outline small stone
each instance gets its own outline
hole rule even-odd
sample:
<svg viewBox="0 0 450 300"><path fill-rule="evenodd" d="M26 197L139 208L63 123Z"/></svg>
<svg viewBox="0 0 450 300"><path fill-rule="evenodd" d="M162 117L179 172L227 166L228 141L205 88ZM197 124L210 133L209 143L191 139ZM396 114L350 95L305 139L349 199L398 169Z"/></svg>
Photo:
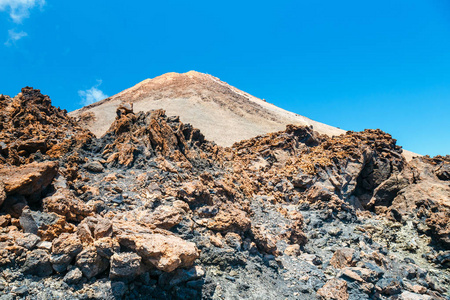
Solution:
<svg viewBox="0 0 450 300"><path fill-rule="evenodd" d="M65 272L71 261L74 258L67 254L56 254L58 255L52 254L50 257L50 261L52 265L52 267L56 272L61 273Z"/></svg>
<svg viewBox="0 0 450 300"><path fill-rule="evenodd" d="M104 168L102 164L98 161L91 161L84 165L84 168L89 171L95 173L100 173L104 171Z"/></svg>
<svg viewBox="0 0 450 300"><path fill-rule="evenodd" d="M182 209L186 212L188 212L190 210L189 205L185 202L181 200L176 200L172 203L173 207Z"/></svg>
<svg viewBox="0 0 450 300"><path fill-rule="evenodd" d="M29 274L35 275L43 277L51 275L53 272L52 265L50 262L50 257L48 253L44 250L40 249L36 249L28 253L23 267L23 272Z"/></svg>
<svg viewBox="0 0 450 300"><path fill-rule="evenodd" d="M29 209L25 209L22 211L22 215L20 217L19 221L21 226L25 233L29 233L36 234L38 233L38 228L36 223Z"/></svg>
<svg viewBox="0 0 450 300"><path fill-rule="evenodd" d="M427 288L423 286L419 285L413 285L412 287L412 291L415 293L421 294L425 294L427 292Z"/></svg>
<svg viewBox="0 0 450 300"><path fill-rule="evenodd" d="M317 266L322 264L322 259L318 256L317 255L313 258L312 263Z"/></svg>
<svg viewBox="0 0 450 300"><path fill-rule="evenodd" d="M400 296L399 299L402 300L429 300L436 299L432 297L427 295L418 294L407 291L403 291Z"/></svg>
<svg viewBox="0 0 450 300"><path fill-rule="evenodd" d="M26 285L22 285L22 286L15 287L10 291L14 294L20 296L25 296L28 292L28 287Z"/></svg>
<svg viewBox="0 0 450 300"><path fill-rule="evenodd" d="M137 253L142 257L144 262L152 264L158 269L165 272L171 272L180 267L188 267L192 266L194 261L199 257L199 251L194 243L186 241L176 236L157 233L142 233L136 234L128 232L125 234L121 234L117 237L120 244L129 248ZM133 230L143 229L136 224L128 223L127 226L133 226Z"/></svg>
<svg viewBox="0 0 450 300"><path fill-rule="evenodd" d="M183 269L177 269L173 277L170 281L170 286L175 286L185 282L198 279L204 276L205 275L205 271L203 270L201 266L195 266L187 270Z"/></svg>
<svg viewBox="0 0 450 300"><path fill-rule="evenodd" d="M134 253L121 253L119 254L115 254L111 257L110 264L110 273L109 275L110 279L127 278L131 279L139 273L141 264L141 257Z"/></svg>
<svg viewBox="0 0 450 300"><path fill-rule="evenodd" d="M124 295L126 293L127 287L125 283L120 281L116 281L111 283L111 289L113 294L116 299L121 299Z"/></svg>
<svg viewBox="0 0 450 300"><path fill-rule="evenodd" d="M48 241L41 241L35 246L39 249L41 249L45 250L50 251L52 247L52 243Z"/></svg>
<svg viewBox="0 0 450 300"><path fill-rule="evenodd" d="M236 249L239 250L241 249L242 240L240 236L238 234L231 232L230 232L225 235L225 240L227 244L231 247Z"/></svg>
<svg viewBox="0 0 450 300"><path fill-rule="evenodd" d="M74 268L74 269L70 271L64 276L63 280L68 284L76 284L80 282L82 278L82 274L83 275L80 269L78 268Z"/></svg>
<svg viewBox="0 0 450 300"><path fill-rule="evenodd" d="M212 244L217 247L221 248L223 247L223 243L220 238L219 238L216 236L211 236L209 237L211 244Z"/></svg>
<svg viewBox="0 0 450 300"><path fill-rule="evenodd" d="M120 194L118 195L111 200L114 203L118 204L122 204L123 202L123 198L122 194Z"/></svg>
<svg viewBox="0 0 450 300"><path fill-rule="evenodd" d="M23 237L24 238L20 238L16 239L16 243L20 246L21 246L29 250L31 250L35 248L40 241L41 240L37 235L30 233L25 233Z"/></svg>
<svg viewBox="0 0 450 300"><path fill-rule="evenodd" d="M293 256L298 256L300 253L300 246L297 244L293 244L295 245L291 245L287 246L284 252L286 255Z"/></svg>
<svg viewBox="0 0 450 300"><path fill-rule="evenodd" d="M5 227L9 225L11 221L11 217L8 213L7 215L0 215L0 227Z"/></svg>
<svg viewBox="0 0 450 300"><path fill-rule="evenodd" d="M5 280L0 278L0 291L4 290L7 286L8 285L6 281Z"/></svg>
<svg viewBox="0 0 450 300"><path fill-rule="evenodd" d="M83 247L80 240L79 239L76 234L63 233L57 238L52 242L52 253L57 255L60 254L66 254L72 257L74 257L79 253L80 253L83 248Z"/></svg>
<svg viewBox="0 0 450 300"><path fill-rule="evenodd" d="M161 205L156 208L152 213L143 215L140 219L140 223L141 222L149 224L152 224L160 228L169 229L177 225L181 222L183 218L184 210L176 207L165 205Z"/></svg>
<svg viewBox="0 0 450 300"><path fill-rule="evenodd" d="M79 239L76 234L63 233L57 238L53 240L52 245L52 254L50 258L51 263L54 270L60 273L66 271L68 266L75 256L82 251L83 247Z"/></svg>
<svg viewBox="0 0 450 300"><path fill-rule="evenodd" d="M401 284L399 280L395 278L389 277L384 277L378 281L376 285L380 290L381 293L387 295L392 295L399 294L401 291Z"/></svg>
<svg viewBox="0 0 450 300"><path fill-rule="evenodd" d="M328 231L328 233L332 236L338 236L342 234L343 230L341 228L335 227Z"/></svg>

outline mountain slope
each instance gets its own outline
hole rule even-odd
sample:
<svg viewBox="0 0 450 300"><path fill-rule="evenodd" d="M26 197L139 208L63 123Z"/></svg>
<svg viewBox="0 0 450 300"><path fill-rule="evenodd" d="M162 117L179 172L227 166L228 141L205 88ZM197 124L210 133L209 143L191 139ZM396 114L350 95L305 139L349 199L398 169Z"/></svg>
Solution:
<svg viewBox="0 0 450 300"><path fill-rule="evenodd" d="M195 71L191 71L183 74L175 73L168 73L152 79L147 79L136 85L111 97L73 112L69 114L78 118L95 134L99 137L105 133L114 120L116 109L123 101L132 102L134 106L134 111L147 111L155 109L164 109L168 115L180 116L181 122L190 123L195 127L200 129L207 139L213 141L222 146L231 146L233 143L259 135L286 129L287 124L306 125L312 125L317 132L331 136L343 134L343 130L314 121L294 113L282 109L231 86L215 77Z"/></svg>

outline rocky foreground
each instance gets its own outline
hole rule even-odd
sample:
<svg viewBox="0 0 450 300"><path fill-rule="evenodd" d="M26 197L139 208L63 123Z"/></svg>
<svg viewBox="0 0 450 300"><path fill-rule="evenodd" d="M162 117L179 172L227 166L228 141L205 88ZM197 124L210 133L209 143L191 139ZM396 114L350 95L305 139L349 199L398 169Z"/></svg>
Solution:
<svg viewBox="0 0 450 300"><path fill-rule="evenodd" d="M63 110L53 107L48 97L27 86L17 97L0 96L0 299L326 299L450 299L450 156L420 157L406 163L401 149L390 135L378 130L351 132L333 138L315 133L311 127L287 126L286 130L246 140L224 148L206 140L200 131L159 110L136 114L130 104L118 107L116 119L106 134L99 139L83 128Z"/></svg>

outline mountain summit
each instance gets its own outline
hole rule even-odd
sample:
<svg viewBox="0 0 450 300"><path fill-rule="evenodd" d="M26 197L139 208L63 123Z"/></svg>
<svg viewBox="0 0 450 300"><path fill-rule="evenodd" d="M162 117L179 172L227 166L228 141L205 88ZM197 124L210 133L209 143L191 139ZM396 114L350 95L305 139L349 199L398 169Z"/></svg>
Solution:
<svg viewBox="0 0 450 300"><path fill-rule="evenodd" d="M285 110L240 90L213 76L195 71L190 71L186 73L168 73L152 79L147 79L134 86L106 99L82 108L71 113L71 115L77 118L95 134L100 137L108 130L115 118L117 107L123 102L132 102L135 111L149 111L155 109L164 109L167 115L179 116L182 122L191 124L195 127L200 129L207 139L213 141L222 146L230 146L236 142L271 132L282 130L289 124L313 126L314 130L322 134L326 134L330 136L343 134L344 130L311 120L305 117Z"/></svg>

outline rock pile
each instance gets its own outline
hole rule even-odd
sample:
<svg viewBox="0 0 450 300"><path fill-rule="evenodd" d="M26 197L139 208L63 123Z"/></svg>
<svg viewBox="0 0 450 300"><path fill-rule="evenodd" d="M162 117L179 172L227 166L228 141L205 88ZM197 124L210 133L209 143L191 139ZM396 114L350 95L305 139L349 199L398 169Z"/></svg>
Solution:
<svg viewBox="0 0 450 300"><path fill-rule="evenodd" d="M289 125L286 130L240 142L229 148L220 147L206 140L198 130L174 117L167 117L162 110L136 114L126 102L118 108L116 119L107 133L99 139L82 128L62 110L52 107L48 97L31 88L24 88L17 97L1 96L0 163L0 299L28 298L33 299L168 299L280 299L448 299L450 251L450 157L417 158L408 164L402 155L402 150L391 136L379 130L351 132L331 138L316 133L313 128Z"/></svg>

